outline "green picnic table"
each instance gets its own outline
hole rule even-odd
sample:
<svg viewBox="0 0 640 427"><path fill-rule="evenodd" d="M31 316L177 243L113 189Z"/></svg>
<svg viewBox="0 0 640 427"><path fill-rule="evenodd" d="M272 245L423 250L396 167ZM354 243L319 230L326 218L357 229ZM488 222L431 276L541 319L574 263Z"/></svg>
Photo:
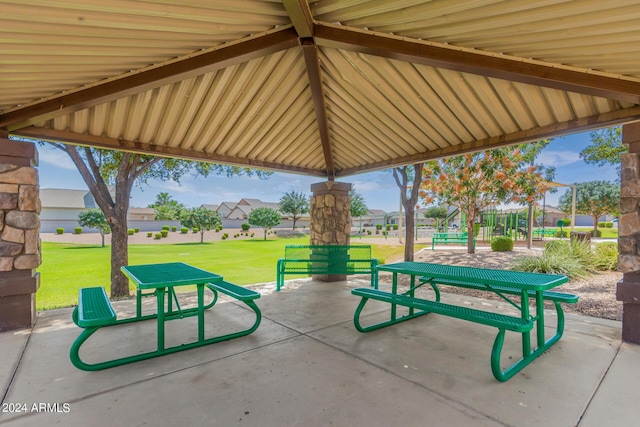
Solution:
<svg viewBox="0 0 640 427"><path fill-rule="evenodd" d="M170 263L124 266L120 269L137 286L136 299L136 316L118 320L103 287L84 288L80 290L79 303L73 314L73 322L84 329L71 347L70 356L72 363L80 369L91 371L108 368L177 352L247 335L256 330L261 320L261 311L253 301L261 296L258 292L224 281L222 276L180 262ZM95 363L87 363L81 360L79 353L81 346L87 339L101 328L110 326L156 319L157 327L157 346L155 350L122 358ZM255 314L255 322L249 328L231 333L205 338L205 310L212 308L218 300L218 292L222 292L246 304ZM170 347L165 347L165 325L167 321L180 319L197 315L198 333L197 340ZM195 285L197 292L197 307L181 308L174 288L188 285ZM155 296L157 300L156 313L142 315L142 297ZM213 300L205 305L205 288L213 293Z"/></svg>
<svg viewBox="0 0 640 427"><path fill-rule="evenodd" d="M359 332L367 332L409 320L430 313L435 313L495 327L499 330L494 343L491 356L491 366L494 377L500 381L506 381L547 350L562 337L564 326L564 314L560 303L575 303L579 298L574 295L551 291L569 280L566 276L511 271L415 262L401 262L392 264L378 265L378 272L392 272L392 281L391 292L365 288L353 289L351 294L362 297L354 315L354 325ZM489 312L440 302L440 292L438 288L442 285L468 288L495 293L520 311L520 315L516 316L506 313ZM506 330L521 333L522 349L522 358L503 370L500 359ZM369 299L382 301L391 304L390 319L363 327L360 319L363 309ZM544 304L545 300L555 303L557 318L556 333L547 339L545 335L545 319ZM427 300L415 297L415 290L428 283L435 292L435 301ZM398 278L399 274L410 275L410 289L402 294L398 294ZM399 317L397 310L398 306L409 307L408 314ZM531 332L535 326L537 347L532 349L531 340ZM534 301L535 315L531 315L529 303L530 298ZM519 297L519 301L513 299L514 295Z"/></svg>

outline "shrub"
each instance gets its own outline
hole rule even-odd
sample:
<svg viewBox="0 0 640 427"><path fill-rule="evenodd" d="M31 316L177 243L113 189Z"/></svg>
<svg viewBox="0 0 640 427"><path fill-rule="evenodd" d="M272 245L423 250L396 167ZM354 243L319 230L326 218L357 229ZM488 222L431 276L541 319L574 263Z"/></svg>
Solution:
<svg viewBox="0 0 640 427"><path fill-rule="evenodd" d="M570 245L569 241L550 241L545 244L545 252L566 253L570 252Z"/></svg>
<svg viewBox="0 0 640 427"><path fill-rule="evenodd" d="M198 233L200 231L199 227L194 227L192 230L193 233Z"/></svg>
<svg viewBox="0 0 640 427"><path fill-rule="evenodd" d="M554 237L559 238L566 238L569 236L568 231L564 230L560 231L561 230L557 230L555 233Z"/></svg>
<svg viewBox="0 0 640 427"><path fill-rule="evenodd" d="M546 251L540 256L530 256L517 258L514 263L512 270L518 271L539 273L567 275L569 278L582 277L586 277L587 273L580 261L571 257L566 257L560 254Z"/></svg>
<svg viewBox="0 0 640 427"><path fill-rule="evenodd" d="M226 237L227 239L229 235L227 234L229 233L224 233L222 237L226 239Z"/></svg>
<svg viewBox="0 0 640 427"><path fill-rule="evenodd" d="M546 243L544 254L556 255L560 257L574 259L582 266L583 270L594 270L594 258L590 243L588 242L576 240L569 241L554 241Z"/></svg>
<svg viewBox="0 0 640 427"><path fill-rule="evenodd" d="M381 225L383 224L376 224L376 230L381 230L383 226Z"/></svg>
<svg viewBox="0 0 640 427"><path fill-rule="evenodd" d="M81 227L75 227L74 230L74 234L81 234L83 230L83 228Z"/></svg>
<svg viewBox="0 0 640 427"><path fill-rule="evenodd" d="M388 224L386 226L386 230L389 231L391 229L392 225Z"/></svg>
<svg viewBox="0 0 640 427"><path fill-rule="evenodd" d="M163 230L168 230L166 231L170 230L170 226L166 225L165 225L160 228Z"/></svg>
<svg viewBox="0 0 640 427"><path fill-rule="evenodd" d="M593 260L593 266L595 270L602 271L613 271L617 270L618 250L616 242L603 242L595 245Z"/></svg>
<svg viewBox="0 0 640 427"><path fill-rule="evenodd" d="M394 224L393 227L394 230L398 230L398 225L396 224Z"/></svg>
<svg viewBox="0 0 640 427"><path fill-rule="evenodd" d="M222 226L218 226L217 228L216 226L215 232L218 232L222 230L223 228Z"/></svg>
<svg viewBox="0 0 640 427"><path fill-rule="evenodd" d="M225 236L224 234L221 238L222 240L226 240L227 238L226 234Z"/></svg>
<svg viewBox="0 0 640 427"><path fill-rule="evenodd" d="M243 231L247 231L249 230L251 226L250 224L245 222L241 224L241 227Z"/></svg>
<svg viewBox="0 0 640 427"><path fill-rule="evenodd" d="M156 234L155 232L155 236L154 238L158 240L162 238L163 237L161 232L157 232Z"/></svg>
<svg viewBox="0 0 640 427"><path fill-rule="evenodd" d="M153 236L153 232L147 232L147 237L152 237Z"/></svg>
<svg viewBox="0 0 640 427"><path fill-rule="evenodd" d="M561 219L563 223L562 227L563 226L564 227L569 226L571 225L571 221L570 218L563 218Z"/></svg>
<svg viewBox="0 0 640 427"><path fill-rule="evenodd" d="M591 230L591 233L592 237L601 237L602 233L600 230L594 231L595 230Z"/></svg>
<svg viewBox="0 0 640 427"><path fill-rule="evenodd" d="M367 233L368 235L372 235L372 231L370 230L368 230Z"/></svg>
<svg viewBox="0 0 640 427"><path fill-rule="evenodd" d="M127 233L129 236L134 235L135 231L134 229L129 228L127 231Z"/></svg>
<svg viewBox="0 0 640 427"><path fill-rule="evenodd" d="M492 251L504 252L507 251L512 251L514 243L510 237L506 236L501 236L494 238L491 242L491 247Z"/></svg>
<svg viewBox="0 0 640 427"><path fill-rule="evenodd" d="M64 228L56 228L56 233L60 235L64 233Z"/></svg>
<svg viewBox="0 0 640 427"><path fill-rule="evenodd" d="M135 233L139 233L140 232L140 228L139 227L135 227L137 228L134 228Z"/></svg>
<svg viewBox="0 0 640 427"><path fill-rule="evenodd" d="M167 237L169 232L168 230L163 229L161 232L161 236L163 237Z"/></svg>
<svg viewBox="0 0 640 427"><path fill-rule="evenodd" d="M182 227L180 231L181 231L181 234L187 234L189 230L187 227Z"/></svg>
<svg viewBox="0 0 640 427"><path fill-rule="evenodd" d="M172 226L171 229L172 232L176 232L177 230L177 226Z"/></svg>
<svg viewBox="0 0 640 427"><path fill-rule="evenodd" d="M605 222L598 222L598 228L605 228Z"/></svg>
<svg viewBox="0 0 640 427"><path fill-rule="evenodd" d="M250 237L254 237L254 233L251 233Z"/></svg>

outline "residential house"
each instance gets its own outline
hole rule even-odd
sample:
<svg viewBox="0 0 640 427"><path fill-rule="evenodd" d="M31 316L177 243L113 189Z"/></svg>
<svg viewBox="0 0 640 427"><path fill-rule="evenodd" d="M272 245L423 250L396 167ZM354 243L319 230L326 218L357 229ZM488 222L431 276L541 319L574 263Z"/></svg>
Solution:
<svg viewBox="0 0 640 427"><path fill-rule="evenodd" d="M222 202L221 204L217 206L216 210L221 218L228 218L229 215L233 210L236 206L236 203L232 202Z"/></svg>
<svg viewBox="0 0 640 427"><path fill-rule="evenodd" d="M143 208L133 207L129 209L128 220L133 221L151 221L155 220L155 209L151 208Z"/></svg>
<svg viewBox="0 0 640 427"><path fill-rule="evenodd" d="M279 211L279 204L271 202L263 202L258 199L245 199L243 198L236 204L234 209L225 217L228 219L242 219L246 220L253 209L265 207Z"/></svg>
<svg viewBox="0 0 640 427"><path fill-rule="evenodd" d="M71 232L74 228L79 226L78 221L78 217L79 213L98 206L89 190L51 189L40 189L39 195L41 203L40 223L40 228L41 232L53 233L58 228L62 228L67 232Z"/></svg>

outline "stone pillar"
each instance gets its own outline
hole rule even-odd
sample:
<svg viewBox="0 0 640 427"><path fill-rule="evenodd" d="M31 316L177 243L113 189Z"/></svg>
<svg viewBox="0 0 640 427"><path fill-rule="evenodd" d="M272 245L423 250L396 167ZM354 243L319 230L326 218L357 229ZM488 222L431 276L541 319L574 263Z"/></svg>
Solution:
<svg viewBox="0 0 640 427"><path fill-rule="evenodd" d="M351 228L350 197L351 184L332 181L328 181L320 183L311 184L312 195L310 206L310 245L349 245ZM346 280L346 275L313 275L314 280L333 281L341 281Z"/></svg>
<svg viewBox="0 0 640 427"><path fill-rule="evenodd" d="M15 329L31 327L35 320L36 311L35 304L35 296L39 286L39 274L35 270L41 262L39 230L40 226L39 214L40 210L38 179L37 171L34 167L37 163L37 152L33 143L9 140L6 132L0 131L0 332Z"/></svg>
<svg viewBox="0 0 640 427"><path fill-rule="evenodd" d="M623 143L629 147L629 154L622 154L621 194L619 226L619 254L618 265L623 274L622 280L617 283L616 299L623 302L622 340L640 344L640 122L623 125Z"/></svg>

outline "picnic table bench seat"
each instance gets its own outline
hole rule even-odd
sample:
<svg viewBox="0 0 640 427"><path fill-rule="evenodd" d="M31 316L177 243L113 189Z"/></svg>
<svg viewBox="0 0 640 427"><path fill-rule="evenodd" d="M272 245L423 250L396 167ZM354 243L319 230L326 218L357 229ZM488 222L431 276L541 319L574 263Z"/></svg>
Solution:
<svg viewBox="0 0 640 427"><path fill-rule="evenodd" d="M468 241L468 232L461 232L459 233L434 233L432 240L432 250L435 250L435 245L438 244L451 244L449 243L466 244ZM477 238L473 237L473 244L475 249L476 239Z"/></svg>
<svg viewBox="0 0 640 427"><path fill-rule="evenodd" d="M250 289L227 282L224 280L218 283L210 283L206 285L208 287L213 290L219 291L234 298L244 302L251 301L255 299L260 298L260 293Z"/></svg>
<svg viewBox="0 0 640 427"><path fill-rule="evenodd" d="M371 278L371 288L378 288L378 277L376 267L379 261L371 256L371 245L286 245L285 250L285 256L277 261L277 291L284 287L284 275L340 275L369 274Z"/></svg>
<svg viewBox="0 0 640 427"><path fill-rule="evenodd" d="M79 301L72 315L72 319L76 325L83 328L92 327L99 327L113 324L117 321L117 316L103 287L82 288L79 293Z"/></svg>

